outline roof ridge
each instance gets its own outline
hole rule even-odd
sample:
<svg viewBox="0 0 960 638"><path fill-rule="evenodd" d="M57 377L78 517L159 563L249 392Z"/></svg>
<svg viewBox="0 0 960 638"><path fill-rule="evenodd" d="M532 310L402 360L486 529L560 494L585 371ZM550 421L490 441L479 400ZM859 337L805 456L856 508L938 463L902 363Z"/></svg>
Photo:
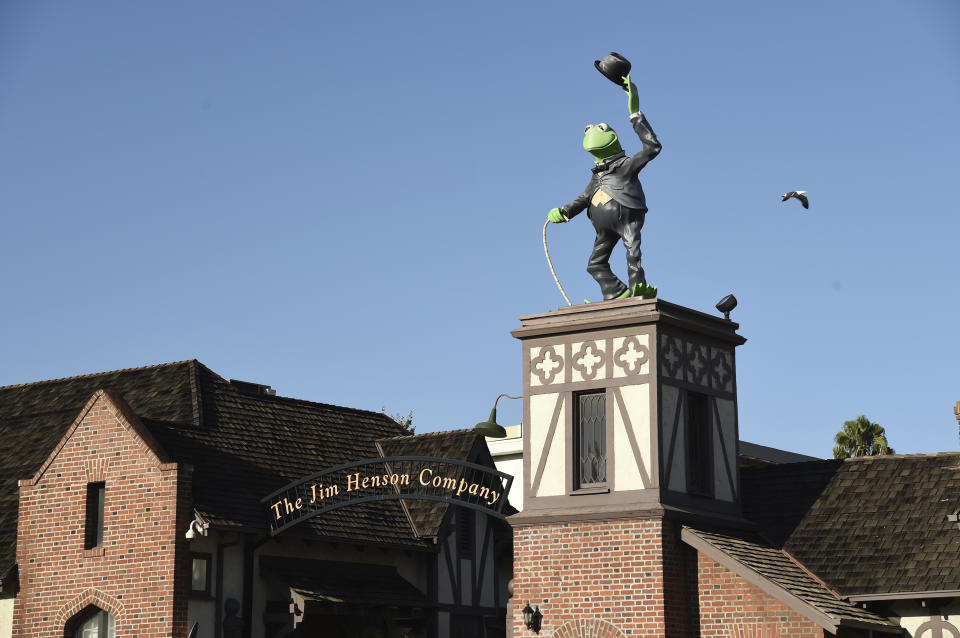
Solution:
<svg viewBox="0 0 960 638"><path fill-rule="evenodd" d="M797 466L807 466L817 464L841 464L841 459L816 459L801 461L781 463L772 463L764 465L748 466L741 467L741 470L757 471L775 471L779 469L781 472L783 468L797 468Z"/></svg>
<svg viewBox="0 0 960 638"><path fill-rule="evenodd" d="M4 390L42 385L70 381L104 375L140 371L185 365L194 362L209 370L204 364L195 359L186 360L136 367L105 371L52 379L48 379L25 383L0 386L0 390Z"/></svg>
<svg viewBox="0 0 960 638"><path fill-rule="evenodd" d="M328 403L313 401L306 399L285 396L247 393L237 390L246 397L250 397L262 400L278 402L287 402L305 404L312 406L318 406L343 411L366 414L385 417L391 421L395 422L391 417L383 412Z"/></svg>
<svg viewBox="0 0 960 638"><path fill-rule="evenodd" d="M868 462L889 459L933 458L940 457L954 457L960 455L960 451L942 451L944 452L903 454L890 454L866 456L854 457L850 457L841 460L844 462Z"/></svg>
<svg viewBox="0 0 960 638"><path fill-rule="evenodd" d="M411 434L388 437L378 439L378 441L401 440L406 440L417 437L426 437L456 434L465 434L475 432L474 428L462 428L464 429L448 430Z"/></svg>

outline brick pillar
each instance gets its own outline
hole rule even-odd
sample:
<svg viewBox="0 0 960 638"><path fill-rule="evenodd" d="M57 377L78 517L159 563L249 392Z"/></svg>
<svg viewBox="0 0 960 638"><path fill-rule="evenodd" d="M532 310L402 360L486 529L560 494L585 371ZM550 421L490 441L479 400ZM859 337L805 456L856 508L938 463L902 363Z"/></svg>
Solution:
<svg viewBox="0 0 960 638"><path fill-rule="evenodd" d="M575 636L586 638L614 638L618 636L654 636L668 638L691 638L697 635L692 618L696 618L696 553L681 543L677 525L657 517L637 519L543 523L516 527L514 545L514 577L515 601L513 619L514 637L535 636L523 626L522 609L528 603L539 607L544 618L539 638Z"/></svg>

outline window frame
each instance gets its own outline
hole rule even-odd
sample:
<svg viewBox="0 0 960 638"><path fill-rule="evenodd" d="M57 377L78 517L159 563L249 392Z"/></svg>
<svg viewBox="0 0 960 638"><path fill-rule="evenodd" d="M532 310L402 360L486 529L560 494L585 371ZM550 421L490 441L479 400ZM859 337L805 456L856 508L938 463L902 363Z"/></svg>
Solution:
<svg viewBox="0 0 960 638"><path fill-rule="evenodd" d="M213 557L212 553L204 552L190 552L191 564L191 578L190 593L191 597L212 597L211 583L212 569L212 561ZM205 589L193 589L193 562L196 560L204 560L206 565L205 574Z"/></svg>
<svg viewBox="0 0 960 638"><path fill-rule="evenodd" d="M685 411L684 435L686 443L685 457L687 493L696 496L713 498L715 493L714 476L714 455L713 436L714 432L713 413L713 396L697 392L691 390L687 392Z"/></svg>
<svg viewBox="0 0 960 638"><path fill-rule="evenodd" d="M104 543L105 501L106 486L104 481L86 483L85 498L84 550L94 550L101 549Z"/></svg>
<svg viewBox="0 0 960 638"><path fill-rule="evenodd" d="M585 494L606 493L610 491L611 478L610 473L610 457L611 449L610 440L611 430L607 421L609 402L608 393L606 387L572 392L571 420L572 424L571 432L572 472L572 494ZM602 407L600 414L602 421L602 429L599 436L594 437L594 441L600 441L602 445L602 452L601 461L598 467L603 469L603 480L592 482L582 482L582 436L583 432L582 413L582 399L588 396L600 397L602 401Z"/></svg>
<svg viewBox="0 0 960 638"><path fill-rule="evenodd" d="M110 612L95 605L91 605L71 619L68 624L66 633L72 638L82 638L82 633L84 630L84 625L96 618L98 638L116 638L116 619Z"/></svg>
<svg viewBox="0 0 960 638"><path fill-rule="evenodd" d="M455 530L456 536L457 556L461 559L473 559L475 556L476 532L476 517L473 510L463 507L458 507L456 513L456 521Z"/></svg>

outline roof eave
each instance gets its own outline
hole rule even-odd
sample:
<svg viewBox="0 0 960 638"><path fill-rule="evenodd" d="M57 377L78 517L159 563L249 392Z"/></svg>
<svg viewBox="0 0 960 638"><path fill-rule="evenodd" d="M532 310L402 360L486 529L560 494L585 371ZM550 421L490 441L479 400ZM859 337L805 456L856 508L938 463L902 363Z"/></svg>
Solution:
<svg viewBox="0 0 960 638"><path fill-rule="evenodd" d="M840 626L858 627L894 633L902 633L901 629L890 625L877 624L849 619L834 618L808 603L749 567L734 559L697 535L691 529L683 528L681 532L681 538L684 542L733 572L748 582L824 629L835 634Z"/></svg>
<svg viewBox="0 0 960 638"><path fill-rule="evenodd" d="M950 590L912 591L884 593L851 595L847 597L851 602L875 602L901 600L931 599L938 598L949 598L960 597L960 589Z"/></svg>

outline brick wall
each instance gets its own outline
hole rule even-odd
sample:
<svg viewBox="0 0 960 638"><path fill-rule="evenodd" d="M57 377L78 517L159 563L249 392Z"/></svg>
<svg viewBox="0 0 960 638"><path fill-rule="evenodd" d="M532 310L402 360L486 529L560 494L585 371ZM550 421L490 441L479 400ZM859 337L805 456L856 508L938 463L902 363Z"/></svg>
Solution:
<svg viewBox="0 0 960 638"><path fill-rule="evenodd" d="M613 638L620 636L653 636L669 638L685 638L697 635L690 619L695 613L694 574L689 573L695 565L695 551L681 544L675 524L658 518L542 524L517 527L514 531L514 636L534 635L523 627L521 611L526 603L539 604L544 617L540 638L573 636Z"/></svg>
<svg viewBox="0 0 960 638"><path fill-rule="evenodd" d="M822 628L705 555L698 553L698 574L700 634L703 638L719 637L726 638L824 638L826 634Z"/></svg>
<svg viewBox="0 0 960 638"><path fill-rule="evenodd" d="M15 604L13 626L14 638L63 638L66 625L77 613L94 604L115 616L117 635L132 638L186 635L186 603L189 584L189 547L184 535L190 516L190 471L158 456L151 436L119 397L100 390L90 401L36 477L21 481L17 555L21 589ZM84 549L87 483L105 482L103 545L97 549Z"/></svg>
<svg viewBox="0 0 960 638"><path fill-rule="evenodd" d="M677 524L666 519L642 519L538 524L514 528L514 637L533 636L523 625L521 611L527 602L539 606L544 617L539 638L618 638L628 636L669 638L823 638L828 635L821 627L681 541Z"/></svg>

